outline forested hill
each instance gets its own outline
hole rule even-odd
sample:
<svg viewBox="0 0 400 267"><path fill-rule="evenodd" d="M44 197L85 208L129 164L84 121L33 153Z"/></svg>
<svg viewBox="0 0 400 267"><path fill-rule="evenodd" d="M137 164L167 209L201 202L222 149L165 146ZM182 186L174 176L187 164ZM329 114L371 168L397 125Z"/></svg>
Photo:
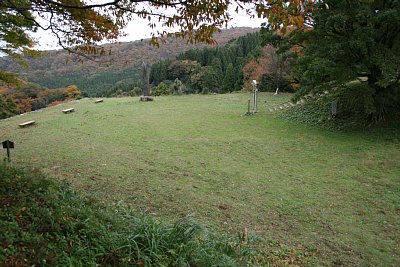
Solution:
<svg viewBox="0 0 400 267"><path fill-rule="evenodd" d="M251 33L240 37L225 45L213 48L191 49L186 51L178 56L176 60L162 60L152 65L150 76L150 81L153 86L153 94L158 95L176 93L180 94L184 92L191 93L223 93L241 90L245 86L244 82L248 77L244 77L243 68L250 59L259 59L262 53L260 34L256 33Z"/></svg>
<svg viewBox="0 0 400 267"><path fill-rule="evenodd" d="M111 49L111 54L103 56L100 63L82 59L63 50L44 51L40 57L27 59L28 68L22 68L16 61L9 58L0 58L0 69L18 73L25 80L50 88L54 88L65 87L72 84L77 85L80 90L90 95L97 95L119 84L131 84L140 80L141 66L142 62L153 63L162 59L173 58L185 51L192 48L200 48L206 46L203 44L187 45L185 40L177 39L169 39L166 44L162 44L159 48L149 45L149 40L145 40L139 41L105 45L107 51ZM219 45L224 45L233 39L251 32L259 31L255 28L234 28L223 30L214 37Z"/></svg>

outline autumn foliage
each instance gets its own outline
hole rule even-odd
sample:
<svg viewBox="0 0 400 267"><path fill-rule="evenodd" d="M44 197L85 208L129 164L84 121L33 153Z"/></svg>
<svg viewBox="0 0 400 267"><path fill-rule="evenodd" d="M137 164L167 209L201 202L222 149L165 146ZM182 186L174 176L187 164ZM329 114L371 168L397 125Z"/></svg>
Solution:
<svg viewBox="0 0 400 267"><path fill-rule="evenodd" d="M249 60L243 68L243 72L244 78L245 88L250 89L252 88L251 85L252 80L261 81L262 77L268 73L271 72L271 68L270 64L271 62L270 55L275 52L273 48L274 47L268 46L262 48L262 53L260 57L258 58L253 58Z"/></svg>
<svg viewBox="0 0 400 267"><path fill-rule="evenodd" d="M0 85L0 118L6 118L16 114L28 112L55 105L58 103L64 103L81 97L81 91L74 85L68 86L67 88L49 89L30 83L23 81L19 86L12 86L4 84Z"/></svg>
<svg viewBox="0 0 400 267"><path fill-rule="evenodd" d="M33 47L34 42L27 32L42 29L48 31L57 38L58 44L71 52L79 53L84 56L100 54L104 54L105 50L96 45L100 42L106 40L114 40L125 34L124 29L128 22L139 18L148 20L148 24L153 30L152 43L158 45L160 36L162 41L165 37L181 37L187 39L188 43L200 42L215 43L212 35L228 24L232 17L230 10L234 9L238 12L245 12L250 16L255 17L266 18L275 29L293 25L299 28L309 21L310 14L314 7L313 0L273 0L238 0L234 1L218 0L198 0L192 1L170 0L161 1L147 0L130 1L120 0L113 0L95 2L82 0L69 1L65 0L7 0L0 2L0 9L5 19L0 22L0 32L4 33L4 44L0 44L0 51L9 55L15 54L22 50L28 50ZM10 21L14 21L12 31L18 33L18 39L7 31ZM162 25L164 30L157 29L158 25Z"/></svg>
<svg viewBox="0 0 400 267"><path fill-rule="evenodd" d="M258 89L262 91L276 91L276 89L287 91L291 91L297 89L297 84L293 80L291 73L290 62L290 58L286 55L277 53L277 49L271 45L267 45L262 48L260 56L249 60L243 68L244 89L252 90L252 81L255 80L258 82Z"/></svg>
<svg viewBox="0 0 400 267"><path fill-rule="evenodd" d="M81 94L80 90L78 89L76 85L72 85L68 86L65 90L64 88L63 93L66 97L71 98L79 98Z"/></svg>

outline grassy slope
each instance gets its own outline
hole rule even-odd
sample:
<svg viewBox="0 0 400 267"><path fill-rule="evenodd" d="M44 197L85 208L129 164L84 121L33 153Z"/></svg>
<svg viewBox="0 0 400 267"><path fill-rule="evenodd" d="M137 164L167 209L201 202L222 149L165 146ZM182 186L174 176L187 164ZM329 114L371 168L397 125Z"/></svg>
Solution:
<svg viewBox="0 0 400 267"><path fill-rule="evenodd" d="M12 157L16 162L40 167L53 176L67 179L77 188L90 191L106 201L125 200L137 210L153 213L164 218L174 218L191 213L204 222L230 230L247 228L256 230L266 237L300 247L314 248L320 263L352 265L394 265L400 261L400 143L360 133L337 133L292 124L262 112L254 116L244 116L248 94L229 94L231 95L166 97L158 98L152 103L142 103L133 98L107 99L103 104L95 104L88 99L0 122L0 139L11 139L17 143ZM267 105L286 100L287 96L262 95L260 108L264 110ZM37 121L37 126L18 130L17 124L32 119ZM68 115L62 114L60 109L75 106L76 112Z"/></svg>

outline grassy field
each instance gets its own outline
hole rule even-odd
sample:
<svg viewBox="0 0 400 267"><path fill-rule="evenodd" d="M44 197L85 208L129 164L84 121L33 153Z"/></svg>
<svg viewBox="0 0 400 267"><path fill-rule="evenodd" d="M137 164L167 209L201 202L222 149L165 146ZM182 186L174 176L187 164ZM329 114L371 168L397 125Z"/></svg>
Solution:
<svg viewBox="0 0 400 267"><path fill-rule="evenodd" d="M248 94L229 94L224 95L202 95L159 97L153 102L143 103L134 98L105 99L104 103L95 104L93 100L86 99L0 121L0 138L14 140L16 148L12 152L12 161L20 164L38 167L54 178L68 180L76 188L93 194L107 202L124 201L138 211L168 220L192 214L202 222L222 231L251 230L266 238L266 249L270 249L269 244L284 244L296 251L309 251L316 260L316 265L373 266L396 266L400 261L400 136L388 138L378 134L333 132L291 123L266 112L267 107L287 100L289 96L260 95L259 114L245 117ZM20 129L18 123L35 119L36 126ZM76 113L62 114L61 109L75 107Z"/></svg>

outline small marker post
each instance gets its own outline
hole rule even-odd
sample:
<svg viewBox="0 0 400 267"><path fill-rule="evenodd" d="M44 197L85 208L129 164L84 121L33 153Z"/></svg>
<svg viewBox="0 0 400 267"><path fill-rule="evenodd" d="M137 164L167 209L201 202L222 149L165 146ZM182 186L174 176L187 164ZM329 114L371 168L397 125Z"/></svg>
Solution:
<svg viewBox="0 0 400 267"><path fill-rule="evenodd" d="M250 109L251 101L249 97L248 100L248 109L245 115L251 115L252 113L251 114Z"/></svg>
<svg viewBox="0 0 400 267"><path fill-rule="evenodd" d="M11 161L10 156L10 150L8 142L7 144L7 152L8 162L10 162Z"/></svg>

